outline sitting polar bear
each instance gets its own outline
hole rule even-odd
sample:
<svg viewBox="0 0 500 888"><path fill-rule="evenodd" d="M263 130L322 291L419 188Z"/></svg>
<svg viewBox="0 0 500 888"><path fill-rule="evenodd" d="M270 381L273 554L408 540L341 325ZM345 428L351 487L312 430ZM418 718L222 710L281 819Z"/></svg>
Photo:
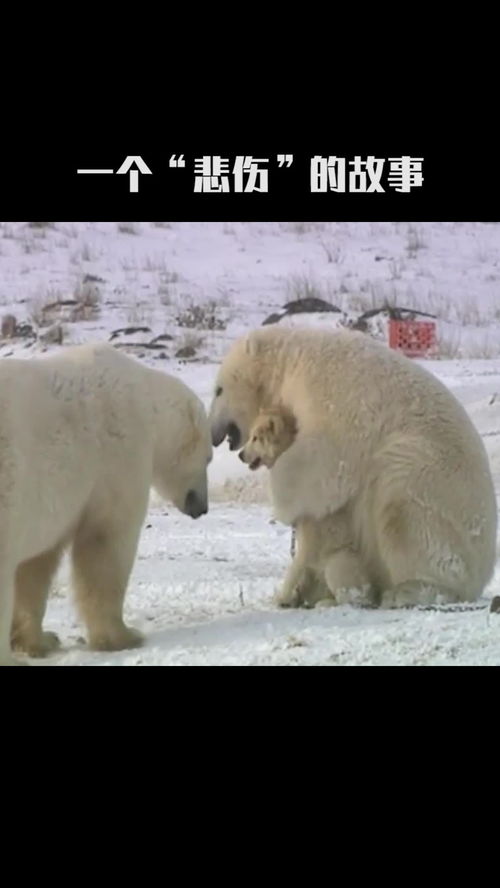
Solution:
<svg viewBox="0 0 500 888"><path fill-rule="evenodd" d="M14 664L10 643L34 656L44 655L58 643L56 635L41 630L51 580L64 548L70 543L76 600L88 631L89 644L93 649L114 650L140 645L142 635L124 624L122 614L124 598L152 485L181 511L195 518L207 513L207 465L211 458L210 430L203 404L185 384L166 374L146 367L106 345L70 347L55 355L34 360L12 360L0 362L0 664Z"/></svg>
<svg viewBox="0 0 500 888"><path fill-rule="evenodd" d="M237 449L247 438L260 410L279 403L297 419L297 436L291 445L279 456L270 471L275 516L284 523L298 526L298 552L289 570L278 602L293 606L318 597L314 585L318 573L325 579L332 599L361 601L357 590L353 599L349 589L362 590L361 603L403 606L442 600L448 602L477 599L490 579L494 568L497 513L495 494L487 456L480 437L461 405L443 384L421 366L361 333L269 328L253 331L232 346L219 371L210 412L213 445L217 446L228 436L231 449Z"/></svg>

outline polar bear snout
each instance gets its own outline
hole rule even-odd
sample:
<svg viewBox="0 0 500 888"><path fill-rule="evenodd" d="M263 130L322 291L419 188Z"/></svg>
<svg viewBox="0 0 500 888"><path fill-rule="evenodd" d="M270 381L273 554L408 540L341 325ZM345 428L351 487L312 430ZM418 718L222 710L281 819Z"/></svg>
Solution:
<svg viewBox="0 0 500 888"><path fill-rule="evenodd" d="M218 447L222 443L226 436L227 432L227 428L226 424L217 423L219 424L212 425L211 433L212 443L213 447Z"/></svg>
<svg viewBox="0 0 500 888"><path fill-rule="evenodd" d="M185 499L184 510L185 513L194 519L208 513L208 504L206 496L202 496L192 489L188 491Z"/></svg>
<svg viewBox="0 0 500 888"><path fill-rule="evenodd" d="M216 447L222 443L227 436L230 450L235 450L239 448L241 441L241 433L239 427L233 422L225 423L220 422L212 425L212 444Z"/></svg>

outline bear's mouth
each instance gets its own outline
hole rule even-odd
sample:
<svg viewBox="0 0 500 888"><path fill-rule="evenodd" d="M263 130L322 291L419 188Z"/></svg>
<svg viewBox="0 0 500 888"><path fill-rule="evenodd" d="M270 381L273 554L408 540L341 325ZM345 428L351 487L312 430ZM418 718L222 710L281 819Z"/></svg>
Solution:
<svg viewBox="0 0 500 888"><path fill-rule="evenodd" d="M227 436L229 444L230 451L237 450L240 445L241 439L241 435L240 431L238 427L235 423L231 422L227 428Z"/></svg>
<svg viewBox="0 0 500 888"><path fill-rule="evenodd" d="M258 456L256 459L252 461L249 465L250 470L255 470L260 467L261 464L261 460Z"/></svg>

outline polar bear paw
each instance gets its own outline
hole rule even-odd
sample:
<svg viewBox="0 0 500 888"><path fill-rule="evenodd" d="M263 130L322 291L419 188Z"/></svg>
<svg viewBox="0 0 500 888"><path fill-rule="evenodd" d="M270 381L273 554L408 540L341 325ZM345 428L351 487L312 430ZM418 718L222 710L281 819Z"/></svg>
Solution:
<svg viewBox="0 0 500 888"><path fill-rule="evenodd" d="M103 651L115 651L140 647L144 642L144 636L139 630L123 625L124 626L110 628L90 633L89 643L89 647L94 650Z"/></svg>
<svg viewBox="0 0 500 888"><path fill-rule="evenodd" d="M50 631L45 631L35 634L25 634L21 632L14 632L11 640L13 649L27 653L29 657L38 658L43 658L50 654L60 646L60 640L57 634Z"/></svg>

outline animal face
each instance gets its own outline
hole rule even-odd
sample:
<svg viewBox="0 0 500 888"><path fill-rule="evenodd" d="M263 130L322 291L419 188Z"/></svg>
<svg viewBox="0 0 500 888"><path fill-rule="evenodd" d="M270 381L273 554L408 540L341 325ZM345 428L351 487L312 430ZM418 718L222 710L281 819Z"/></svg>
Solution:
<svg viewBox="0 0 500 888"><path fill-rule="evenodd" d="M279 457L289 448L295 439L297 432L296 421L292 414L280 407L261 411L250 431L249 439L239 454L239 458L253 471L263 465L270 469Z"/></svg>
<svg viewBox="0 0 500 888"><path fill-rule="evenodd" d="M219 446L227 436L231 450L237 450L248 437L250 429L255 420L262 405L262 387L259 376L261 368L251 335L235 343L224 359L217 376L214 394L209 414L213 446Z"/></svg>
<svg viewBox="0 0 500 888"><path fill-rule="evenodd" d="M212 449L209 423L201 403L194 400L184 405L184 421L180 423L177 435L170 433L168 427L164 429L164 436L160 436L155 455L153 485L165 499L170 500L182 512L195 519L208 512L208 488L207 469L212 457Z"/></svg>

